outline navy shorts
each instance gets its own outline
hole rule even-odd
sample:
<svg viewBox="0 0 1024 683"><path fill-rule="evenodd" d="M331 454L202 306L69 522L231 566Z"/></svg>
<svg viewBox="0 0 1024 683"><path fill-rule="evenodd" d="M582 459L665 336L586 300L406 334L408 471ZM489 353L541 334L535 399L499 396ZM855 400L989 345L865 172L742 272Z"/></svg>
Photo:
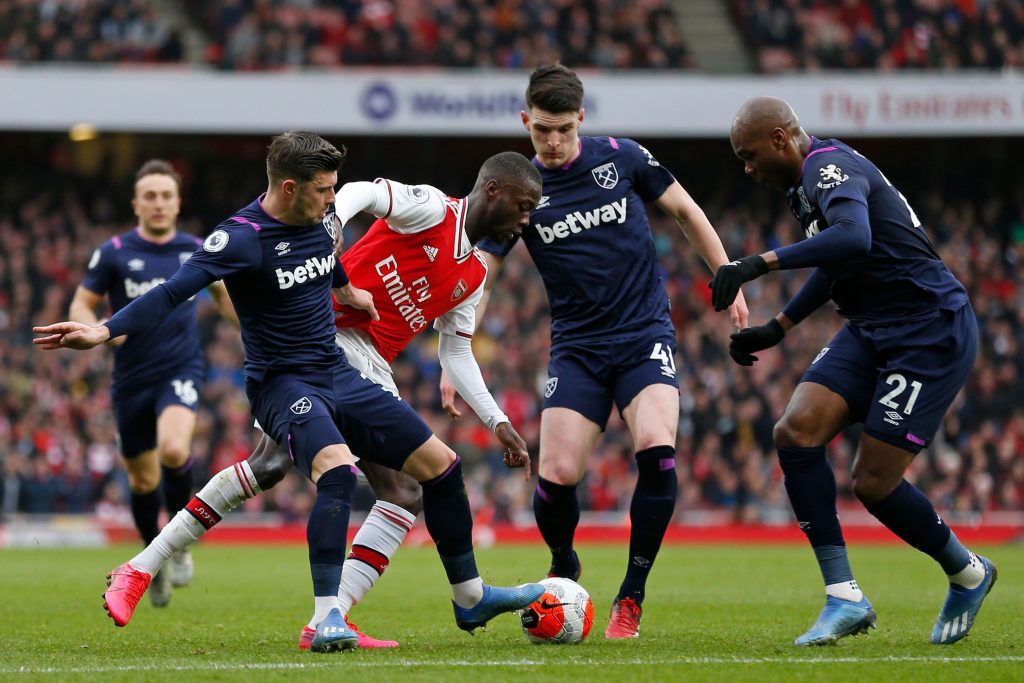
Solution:
<svg viewBox="0 0 1024 683"><path fill-rule="evenodd" d="M166 407L177 405L196 411L205 376L204 364L200 361L183 367L163 380L128 390L117 387L111 396L123 458L132 459L157 446L157 420Z"/></svg>
<svg viewBox="0 0 1024 683"><path fill-rule="evenodd" d="M584 343L562 343L552 347L542 409L557 407L567 408L581 414L604 429L610 414L613 401L620 413L644 388L656 384L665 384L679 389L675 360L675 335L658 328L647 334L620 340Z"/></svg>
<svg viewBox="0 0 1024 683"><path fill-rule="evenodd" d="M354 453L364 459L399 471L409 456L432 436L432 431L412 408L385 389L363 376L345 361L331 369L309 374L283 373L270 374L261 381L247 380L246 387L254 415L262 429L278 443L286 446L296 467L308 477L311 473L312 461L320 450L329 445L346 443Z"/></svg>
<svg viewBox="0 0 1024 683"><path fill-rule="evenodd" d="M863 423L865 432L875 438L916 454L929 443L938 429L946 412L965 382L974 365L978 343L978 330L974 312L969 304L955 311L943 310L937 318L897 325L871 328L847 324L818 355L800 381L821 384L843 397L854 420Z"/></svg>

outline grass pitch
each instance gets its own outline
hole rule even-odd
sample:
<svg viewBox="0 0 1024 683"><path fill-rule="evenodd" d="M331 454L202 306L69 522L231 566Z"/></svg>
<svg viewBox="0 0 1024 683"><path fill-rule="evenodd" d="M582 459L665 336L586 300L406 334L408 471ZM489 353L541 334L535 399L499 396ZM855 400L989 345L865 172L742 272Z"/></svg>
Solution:
<svg viewBox="0 0 1024 683"><path fill-rule="evenodd" d="M566 681L645 683L649 681L810 681L835 680L894 681L1024 681L1024 546L976 548L997 562L1000 577L968 640L946 648L929 645L927 636L946 592L942 574L930 559L904 546L850 547L854 571L879 615L878 629L830 647L807 649L792 647L792 640L812 623L824 601L820 580L811 550L802 546L671 546L663 549L649 584L640 640L626 642L605 641L601 635L627 559L625 546L581 545L582 581L594 598L597 619L589 639L576 646L538 646L528 643L514 616L504 615L473 637L455 628L443 571L432 548L402 548L378 586L350 615L369 634L401 640L402 648L316 656L296 649L298 634L311 609L310 586L304 547L199 545L195 550L196 576L192 586L177 591L168 609L155 610L145 598L129 627L116 629L101 607L106 572L135 553L133 546L91 550L0 550L0 680L125 681L357 680L361 681ZM545 550L535 547L511 546L478 552L479 566L486 581L507 584L542 578L548 564Z"/></svg>

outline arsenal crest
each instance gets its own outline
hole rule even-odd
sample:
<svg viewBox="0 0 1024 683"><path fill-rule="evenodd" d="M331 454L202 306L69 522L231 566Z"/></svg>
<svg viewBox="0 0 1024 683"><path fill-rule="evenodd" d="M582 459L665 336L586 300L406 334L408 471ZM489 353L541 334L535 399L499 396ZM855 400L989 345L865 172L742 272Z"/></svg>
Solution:
<svg viewBox="0 0 1024 683"><path fill-rule="evenodd" d="M615 187L619 179L618 173L614 163L611 162L592 169L592 174L597 184L604 189L611 189Z"/></svg>
<svg viewBox="0 0 1024 683"><path fill-rule="evenodd" d="M462 298L465 294L468 288L467 283L461 278L456 285L452 293L451 297L451 301L456 301Z"/></svg>

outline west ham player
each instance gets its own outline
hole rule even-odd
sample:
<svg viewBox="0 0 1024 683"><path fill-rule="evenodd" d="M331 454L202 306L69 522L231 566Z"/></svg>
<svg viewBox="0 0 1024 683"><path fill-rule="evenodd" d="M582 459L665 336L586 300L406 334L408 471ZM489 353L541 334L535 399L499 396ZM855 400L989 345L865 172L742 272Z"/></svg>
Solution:
<svg viewBox="0 0 1024 683"><path fill-rule="evenodd" d="M492 156L483 164L471 194L457 200L428 185L409 186L389 180L347 183L338 191L335 206L339 224L344 225L361 210L379 217L365 236L345 252L341 261L353 284L372 293L379 320L364 311L335 302L337 342L354 368L398 397L390 363L431 320L440 333L439 350L440 362L484 423L490 427L508 451L504 459L508 466L524 466L529 477L529 458L525 443L491 397L469 345L475 325L475 307L482 294L487 271L482 255L471 246L484 237L503 242L524 228L541 195L540 174L531 163L519 153L507 152ZM423 507L420 486L411 477L363 459L358 463L379 498L353 540L351 553L345 562L339 591L340 609L346 618L351 607L364 597L387 567ZM129 564L156 568L207 530L194 527L189 515L172 520L149 547ZM289 455L266 435L247 462L264 490L275 484L292 467ZM397 641L377 640L348 624L359 636L359 647L396 647ZM308 650L316 631L312 620L302 631L298 647Z"/></svg>
<svg viewBox="0 0 1024 683"><path fill-rule="evenodd" d="M682 231L712 269L728 261L721 242L699 206L646 149L630 139L578 136L584 117L582 84L573 71L557 64L535 69L530 78L522 120L532 139L545 193L522 237L545 283L552 314L551 355L541 422L538 486L533 500L537 524L552 553L550 575L577 578L581 568L572 543L580 512L575 491L595 442L605 426L614 402L632 434L639 474L630 509L631 522L629 557L626 575L613 604L606 638L637 638L646 581L674 510L676 497L675 447L679 400L675 361L675 335L644 204L652 201L677 221ZM484 240L479 247L489 253L488 289L514 242L500 244ZM729 311L735 326L746 326L747 309L741 299ZM482 317L486 294L476 315Z"/></svg>
<svg viewBox="0 0 1024 683"><path fill-rule="evenodd" d="M196 316L196 303L193 299L156 325L119 342L115 351L112 397L122 453L127 467L134 523L146 545L157 536L162 481L164 505L172 518L192 497L191 442L205 369ZM181 202L179 176L168 162L156 159L145 162L136 173L132 206L139 225L132 231L109 239L93 252L83 281L70 304L69 318L90 325L99 323L96 312L106 296L114 313L174 274L201 242L197 237L176 231ZM167 571L154 577L151 601L156 608L169 604L172 588L187 585L193 574L192 559L186 550L172 557ZM208 288L223 316L237 321L221 282Z"/></svg>
<svg viewBox="0 0 1024 683"><path fill-rule="evenodd" d="M759 255L750 255L720 268L711 284L716 311L728 306L740 285L771 270L815 267L802 289L771 322L733 333L729 353L739 365L750 366L758 359L753 353L777 345L788 331L831 298L848 322L810 364L774 432L787 492L795 513L814 550L826 585L826 604L814 626L795 640L797 645L824 644L872 628L877 616L853 577L836 511L836 482L825 456L825 445L850 423L864 424L852 473L854 492L868 511L904 541L935 559L949 577L949 592L930 636L933 644L950 644L967 636L984 599L997 578L992 562L965 549L925 496L902 476L916 454L927 445L973 366L977 348L976 320L964 288L937 255L907 200L870 161L842 142L808 137L788 103L764 96L746 102L733 121L731 135L733 149L753 179L787 193L791 210L804 228L807 240Z"/></svg>
<svg viewBox="0 0 1024 683"><path fill-rule="evenodd" d="M464 489L460 460L405 403L367 379L346 362L337 344L330 296L376 315L369 293L352 286L333 253L335 217L331 207L344 154L312 133L292 132L275 137L267 155L268 191L217 227L175 275L114 315L105 325L90 326L70 321L36 328L43 349L87 349L115 337L147 329L208 284L223 278L242 323L247 391L255 418L273 440L286 445L296 466L318 486L307 529L317 628L311 649L326 652L356 647L359 637L345 625L338 598L351 499L356 480L350 443L364 458L404 472L422 484L424 516L451 584L456 624L470 632L501 612L523 608L544 592L539 583L504 589L484 585L477 570L471 542L472 520ZM218 474L177 516L191 518L196 535L264 485L245 461ZM128 562L113 570L104 603L117 625L125 625L151 580L152 567L137 567Z"/></svg>

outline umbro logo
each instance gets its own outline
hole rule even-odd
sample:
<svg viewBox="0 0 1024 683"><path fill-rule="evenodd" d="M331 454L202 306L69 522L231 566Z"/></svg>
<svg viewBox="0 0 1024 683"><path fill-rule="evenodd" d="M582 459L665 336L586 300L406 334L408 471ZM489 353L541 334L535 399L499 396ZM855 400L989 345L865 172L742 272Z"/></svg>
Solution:
<svg viewBox="0 0 1024 683"><path fill-rule="evenodd" d="M290 243L281 241L274 248L278 256L286 254L290 252Z"/></svg>
<svg viewBox="0 0 1024 683"><path fill-rule="evenodd" d="M895 411L886 411L884 414L893 420L900 421L903 419L903 416L899 413Z"/></svg>
<svg viewBox="0 0 1024 683"><path fill-rule="evenodd" d="M539 202L535 208L539 209L547 207L549 204L550 196L542 196Z"/></svg>
<svg viewBox="0 0 1024 683"><path fill-rule="evenodd" d="M432 263L434 262L439 250L435 247L424 245L423 249L430 262Z"/></svg>
<svg viewBox="0 0 1024 683"><path fill-rule="evenodd" d="M145 267L145 263L142 259L134 258L127 262L127 266L129 270L133 272L137 272L142 271Z"/></svg>

